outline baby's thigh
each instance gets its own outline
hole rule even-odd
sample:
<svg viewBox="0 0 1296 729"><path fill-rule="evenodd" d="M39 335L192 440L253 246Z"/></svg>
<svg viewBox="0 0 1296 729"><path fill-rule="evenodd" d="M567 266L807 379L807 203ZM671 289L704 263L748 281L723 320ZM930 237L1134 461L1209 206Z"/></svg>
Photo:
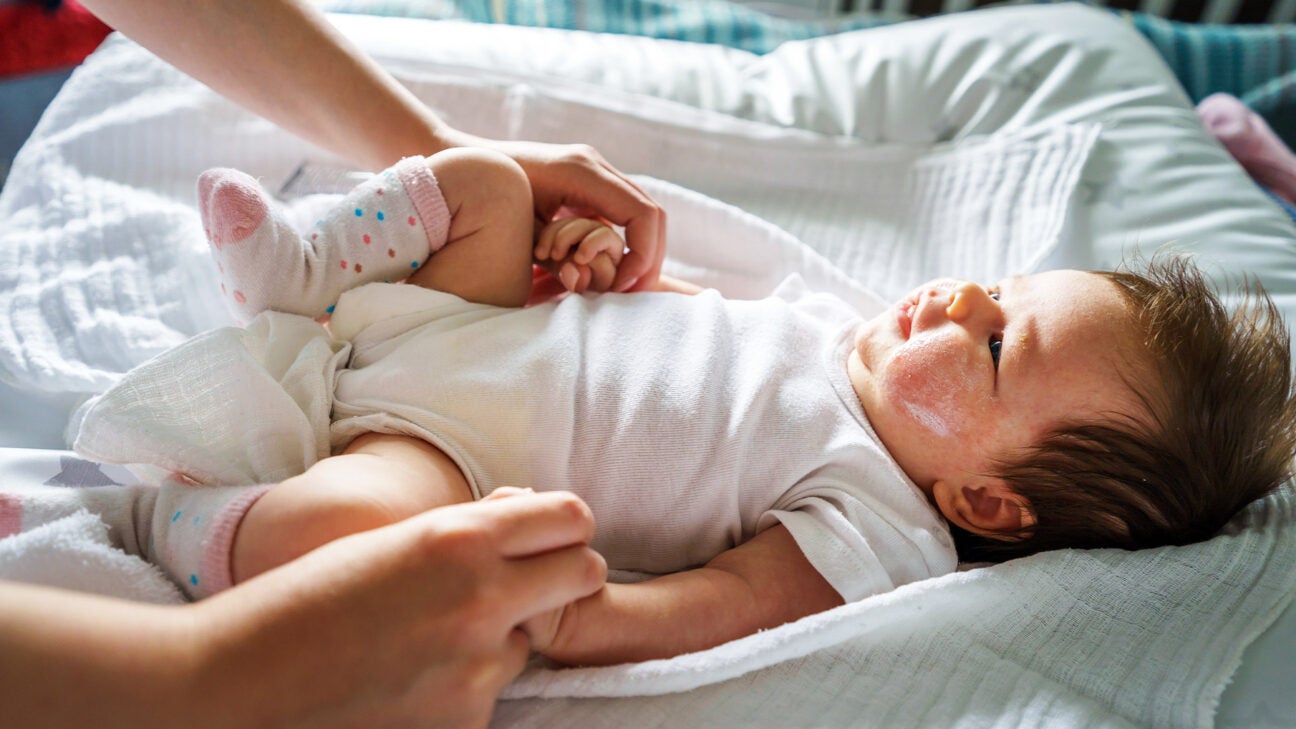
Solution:
<svg viewBox="0 0 1296 729"><path fill-rule="evenodd" d="M319 461L304 473L276 485L252 505L238 528L232 558L236 583L296 558L335 539L394 523L426 510L472 500L472 492L465 477L452 460L440 450L418 438L372 433L356 438L342 454Z"/></svg>

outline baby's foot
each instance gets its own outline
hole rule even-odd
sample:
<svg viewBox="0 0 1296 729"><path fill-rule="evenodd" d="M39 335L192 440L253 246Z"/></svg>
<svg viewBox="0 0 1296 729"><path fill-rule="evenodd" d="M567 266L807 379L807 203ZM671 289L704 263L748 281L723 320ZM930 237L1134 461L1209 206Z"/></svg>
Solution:
<svg viewBox="0 0 1296 729"><path fill-rule="evenodd" d="M1257 182L1289 202L1296 203L1296 157L1262 118L1247 107L1238 99L1226 94L1220 93L1209 96L1198 105L1197 110L1205 126Z"/></svg>
<svg viewBox="0 0 1296 729"><path fill-rule="evenodd" d="M422 158L408 158L357 187L303 238L255 179L234 169L215 169L205 172L198 181L199 205L206 233L222 277L221 288L240 320L246 321L266 309L317 317L329 313L342 291L373 281L398 281L407 277L445 243L451 217L435 179Z"/></svg>

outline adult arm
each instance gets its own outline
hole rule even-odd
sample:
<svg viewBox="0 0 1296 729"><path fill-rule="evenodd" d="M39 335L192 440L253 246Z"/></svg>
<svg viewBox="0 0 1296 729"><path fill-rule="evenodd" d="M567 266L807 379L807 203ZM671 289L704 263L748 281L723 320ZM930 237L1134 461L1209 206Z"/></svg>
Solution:
<svg viewBox="0 0 1296 729"><path fill-rule="evenodd" d="M570 494L519 495L430 511L387 527L343 538L205 601L178 607L145 605L40 587L0 583L0 701L7 724L33 728L83 726L159 727L334 726L485 726L499 690L523 668L529 640L517 626L539 612L553 609L597 590L606 572L602 559L585 546L593 532L592 516L582 502Z"/></svg>
<svg viewBox="0 0 1296 729"><path fill-rule="evenodd" d="M710 647L843 604L842 598L808 561L785 526L777 525L760 533L751 540L714 558L704 567L632 584L607 584L604 589L567 607L551 644L539 647L544 654L563 663L593 665L665 658Z"/></svg>
<svg viewBox="0 0 1296 729"><path fill-rule="evenodd" d="M619 268L613 290L647 290L655 284L665 252L665 216L661 208L590 146L487 140L451 128L338 31L307 0L204 0L196 3L173 0L84 0L84 4L102 20L222 95L291 132L372 170L382 169L411 154L431 154L452 146L488 146L515 158L532 182L537 215L547 221L563 207L603 217L626 228L629 252Z"/></svg>

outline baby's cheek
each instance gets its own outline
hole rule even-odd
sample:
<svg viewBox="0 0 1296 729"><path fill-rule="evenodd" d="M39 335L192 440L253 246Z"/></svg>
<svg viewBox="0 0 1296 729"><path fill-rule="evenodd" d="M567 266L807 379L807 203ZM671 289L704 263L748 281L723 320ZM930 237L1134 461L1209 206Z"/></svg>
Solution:
<svg viewBox="0 0 1296 729"><path fill-rule="evenodd" d="M902 413L922 429L938 437L958 436L968 432L976 414L969 412L968 394L974 391L976 383L972 380L967 355L937 335L912 339L893 356L883 383L884 396Z"/></svg>

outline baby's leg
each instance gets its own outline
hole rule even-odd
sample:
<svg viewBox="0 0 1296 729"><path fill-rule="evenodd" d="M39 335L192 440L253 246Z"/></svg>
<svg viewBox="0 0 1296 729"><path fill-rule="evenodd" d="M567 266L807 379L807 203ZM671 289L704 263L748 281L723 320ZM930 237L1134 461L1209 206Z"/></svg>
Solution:
<svg viewBox="0 0 1296 729"><path fill-rule="evenodd" d="M535 215L530 183L521 167L510 158L500 153L478 148L456 148L439 153L428 159L427 164L438 181L452 216L447 244L428 259L427 263L409 278L409 283L454 294L468 301L508 307L522 306L530 295L535 228Z"/></svg>
<svg viewBox="0 0 1296 729"><path fill-rule="evenodd" d="M469 484L454 462L440 450L416 438L370 433L353 441L343 454L320 461L303 474L273 487L251 506L239 527L230 553L235 584L294 559L326 543L354 533L384 526L433 508L473 500Z"/></svg>
<svg viewBox="0 0 1296 729"><path fill-rule="evenodd" d="M244 322L267 308L314 317L327 314L343 291L371 281L401 281L419 268L431 253L445 244L452 215L426 160L418 156L403 160L355 189L304 237L290 225L284 213L253 177L232 169L216 169L205 172L198 181L199 203L206 233L222 276L222 292Z"/></svg>

